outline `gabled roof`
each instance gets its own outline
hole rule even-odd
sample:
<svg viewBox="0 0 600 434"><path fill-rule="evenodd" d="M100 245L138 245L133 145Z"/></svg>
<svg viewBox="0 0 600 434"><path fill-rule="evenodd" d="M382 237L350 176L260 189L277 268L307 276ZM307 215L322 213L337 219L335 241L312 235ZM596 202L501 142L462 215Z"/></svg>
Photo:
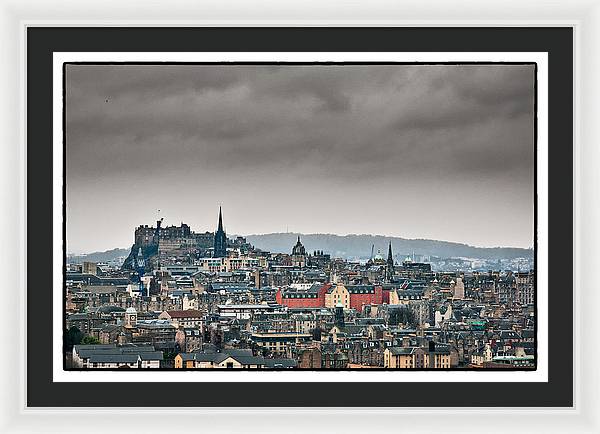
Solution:
<svg viewBox="0 0 600 434"><path fill-rule="evenodd" d="M163 360L163 353L160 351L155 351L153 352L145 352L139 353L139 356L142 361L159 360Z"/></svg>

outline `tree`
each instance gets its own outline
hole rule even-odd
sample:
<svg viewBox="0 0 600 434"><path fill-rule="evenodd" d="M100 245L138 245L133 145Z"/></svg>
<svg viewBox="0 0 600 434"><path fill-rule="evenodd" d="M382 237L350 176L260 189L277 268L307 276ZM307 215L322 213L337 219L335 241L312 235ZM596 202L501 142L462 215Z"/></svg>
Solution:
<svg viewBox="0 0 600 434"><path fill-rule="evenodd" d="M76 326L72 326L67 330L65 330L64 335L64 343L66 351L71 351L74 345L79 345L84 335Z"/></svg>
<svg viewBox="0 0 600 434"><path fill-rule="evenodd" d="M91 345L100 344L100 341L96 338L92 336L88 335L87 335L83 337L81 341L81 345Z"/></svg>

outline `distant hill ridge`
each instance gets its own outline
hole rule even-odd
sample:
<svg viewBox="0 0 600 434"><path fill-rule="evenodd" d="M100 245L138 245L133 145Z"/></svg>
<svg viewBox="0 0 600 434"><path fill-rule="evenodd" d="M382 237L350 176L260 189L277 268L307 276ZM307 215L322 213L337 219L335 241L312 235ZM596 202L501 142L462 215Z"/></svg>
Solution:
<svg viewBox="0 0 600 434"><path fill-rule="evenodd" d="M533 249L506 247L476 247L461 243L424 239L409 239L379 235L352 234L346 235L286 233L272 233L268 234L255 234L245 236L248 242L260 249L272 252L290 253L299 235L307 251L321 250L336 257L369 259L372 244L376 255L379 250L383 256L387 255L388 244L391 240L394 255L398 257L412 254L434 256L444 258L455 258L460 257L486 259L490 260L524 258L533 258ZM99 262L105 262L113 260L119 257L126 257L131 249L116 248L103 252L98 252L69 256L66 262L75 263L84 261Z"/></svg>
<svg viewBox="0 0 600 434"><path fill-rule="evenodd" d="M379 235L354 234L346 235L286 233L272 233L268 234L261 234L247 235L246 239L257 248L268 251L290 253L299 235L307 251L322 250L337 257L360 258L369 259L371 252L371 246L374 245L375 254L379 251L386 256L389 242L391 241L394 255L408 255L413 253L419 255L437 256L442 258L461 257L495 260L500 259L533 258L533 249L506 247L476 247L465 244L452 242L426 239L409 239Z"/></svg>
<svg viewBox="0 0 600 434"><path fill-rule="evenodd" d="M106 262L114 260L120 257L126 257L129 253L130 249L120 248L116 248L102 252L95 252L86 254L72 255L67 257L67 263L80 263L84 261L95 262Z"/></svg>

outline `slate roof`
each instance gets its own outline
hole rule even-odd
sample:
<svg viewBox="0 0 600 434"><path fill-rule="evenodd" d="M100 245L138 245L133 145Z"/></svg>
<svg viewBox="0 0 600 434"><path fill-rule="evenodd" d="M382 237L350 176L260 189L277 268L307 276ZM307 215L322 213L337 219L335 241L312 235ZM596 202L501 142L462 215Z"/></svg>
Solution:
<svg viewBox="0 0 600 434"><path fill-rule="evenodd" d="M230 283L211 283L210 286L213 291L226 290L224 291L231 292L240 292L248 290L250 288L248 284Z"/></svg>
<svg viewBox="0 0 600 434"><path fill-rule="evenodd" d="M225 351L223 351L232 356L243 356L245 357L252 356L252 350L250 349L229 349Z"/></svg>
<svg viewBox="0 0 600 434"><path fill-rule="evenodd" d="M89 356L89 362L92 363L136 363L138 360L138 355L134 354L122 354L93 354ZM162 360L162 353L160 360Z"/></svg>
<svg viewBox="0 0 600 434"><path fill-rule="evenodd" d="M420 289L405 289L403 290L397 290L396 292L399 298L403 298L404 299L412 297L422 297L424 293L424 291Z"/></svg>
<svg viewBox="0 0 600 434"><path fill-rule="evenodd" d="M102 328L101 326L101 331L106 332L113 332L118 330L122 327L121 326L114 324L103 324Z"/></svg>
<svg viewBox="0 0 600 434"><path fill-rule="evenodd" d="M373 285L347 285L345 286L349 293L354 294L359 294L363 293L365 294L370 293L374 293L375 291L375 286Z"/></svg>
<svg viewBox="0 0 600 434"><path fill-rule="evenodd" d="M116 344L93 344L91 345L74 345L74 348L76 352L77 352L82 349L93 350L103 350L114 349L116 348Z"/></svg>
<svg viewBox="0 0 600 434"><path fill-rule="evenodd" d="M220 363L227 358L227 356L222 354L223 353L196 353L198 354L194 354L193 359L194 360L201 362L207 362Z"/></svg>
<svg viewBox="0 0 600 434"><path fill-rule="evenodd" d="M142 352L138 354L141 360L144 361L159 360L163 360L163 353L160 351L154 351L152 352Z"/></svg>
<svg viewBox="0 0 600 434"><path fill-rule="evenodd" d="M156 351L153 345L137 345L117 346L114 344L108 344L104 345L101 344L97 345L75 345L74 349L81 359L89 359L90 362L107 363L119 363L120 359L122 363L133 363L130 361L125 361L134 358L137 362L138 356L143 360L163 360L163 353L160 351Z"/></svg>
<svg viewBox="0 0 600 434"><path fill-rule="evenodd" d="M264 363L265 359L261 356L236 356L230 355L230 356L244 365L264 365Z"/></svg>
<svg viewBox="0 0 600 434"><path fill-rule="evenodd" d="M141 345L137 346L131 346L117 347L117 350L119 350L124 353L140 353L138 354L145 353L154 352L155 350L153 345Z"/></svg>
<svg viewBox="0 0 600 434"><path fill-rule="evenodd" d="M355 322L356 322L357 325L369 325L380 324L385 325L385 319L383 318L357 318Z"/></svg>
<svg viewBox="0 0 600 434"><path fill-rule="evenodd" d="M299 290L294 290L296 291L287 291L282 293L282 298L296 298L294 299L301 298L318 298L318 293L314 292L303 291Z"/></svg>

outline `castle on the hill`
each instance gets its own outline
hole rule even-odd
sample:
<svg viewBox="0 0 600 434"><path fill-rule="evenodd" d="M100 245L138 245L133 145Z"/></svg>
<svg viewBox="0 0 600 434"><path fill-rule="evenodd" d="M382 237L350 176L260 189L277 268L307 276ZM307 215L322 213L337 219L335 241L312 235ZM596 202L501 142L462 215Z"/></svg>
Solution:
<svg viewBox="0 0 600 434"><path fill-rule="evenodd" d="M196 257L209 256L217 258L227 256L227 247L233 246L240 247L249 247L244 237L238 237L234 240L228 240L223 225L221 207L219 212L217 232L196 233L192 231L189 225L182 222L180 226L162 226L163 219L157 220L156 226L141 225L136 228L134 234L134 244L128 257L123 264L123 268L135 270L138 266L136 262L140 249L149 267L158 261L162 263L174 260L186 262Z"/></svg>
<svg viewBox="0 0 600 434"><path fill-rule="evenodd" d="M157 246L158 253L171 253L176 254L178 250L189 250L190 248L207 249L213 246L214 233L210 232L198 233L191 231L190 226L182 222L180 226L171 226L161 227L162 219L157 221L156 227L145 225L140 225L135 229L134 242L137 247L147 248L153 246Z"/></svg>

